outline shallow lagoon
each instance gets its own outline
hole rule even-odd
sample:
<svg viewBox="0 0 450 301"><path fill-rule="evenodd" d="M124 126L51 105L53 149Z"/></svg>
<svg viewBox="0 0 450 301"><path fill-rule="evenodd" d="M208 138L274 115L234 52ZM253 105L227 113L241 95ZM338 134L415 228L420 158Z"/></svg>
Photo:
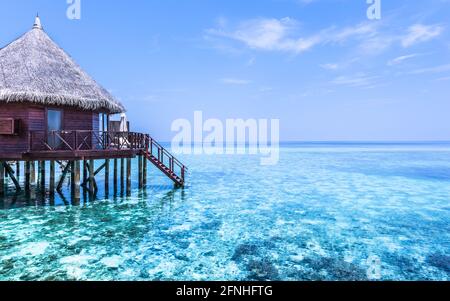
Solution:
<svg viewBox="0 0 450 301"><path fill-rule="evenodd" d="M259 166L260 158L253 156L185 156L182 160L190 167L189 186L183 190L173 190L169 181L155 169L150 170L148 187L143 191L134 190L132 198L104 199L104 192L100 191L98 200L74 205L69 201L58 198L54 205L38 195L34 201L24 201L21 196L8 198L0 202L0 280L366 280L450 280L450 145L440 144L393 145L389 144L284 144L281 150L280 164L270 167Z"/></svg>

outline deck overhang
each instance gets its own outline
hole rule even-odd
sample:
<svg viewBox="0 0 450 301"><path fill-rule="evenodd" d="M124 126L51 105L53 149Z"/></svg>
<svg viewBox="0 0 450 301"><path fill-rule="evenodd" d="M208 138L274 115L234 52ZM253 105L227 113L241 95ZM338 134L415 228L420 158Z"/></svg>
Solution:
<svg viewBox="0 0 450 301"><path fill-rule="evenodd" d="M33 160L37 161L44 160L83 160L94 159L92 160L101 159L107 159L130 158L134 158L139 154L140 150L132 149L128 150L92 150L86 151L82 150L76 151L52 151L32 152L24 153L22 157L23 160Z"/></svg>

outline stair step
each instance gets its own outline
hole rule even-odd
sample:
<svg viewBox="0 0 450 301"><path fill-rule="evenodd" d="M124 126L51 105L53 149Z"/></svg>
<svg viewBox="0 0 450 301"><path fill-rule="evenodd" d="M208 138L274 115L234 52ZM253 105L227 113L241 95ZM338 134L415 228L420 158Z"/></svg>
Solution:
<svg viewBox="0 0 450 301"><path fill-rule="evenodd" d="M163 162L162 162L147 149L146 148L146 153L145 151L144 156L162 171L171 179L175 182L180 185L183 185L184 183L183 179L179 176L168 166ZM175 159L175 157L171 156L170 159Z"/></svg>

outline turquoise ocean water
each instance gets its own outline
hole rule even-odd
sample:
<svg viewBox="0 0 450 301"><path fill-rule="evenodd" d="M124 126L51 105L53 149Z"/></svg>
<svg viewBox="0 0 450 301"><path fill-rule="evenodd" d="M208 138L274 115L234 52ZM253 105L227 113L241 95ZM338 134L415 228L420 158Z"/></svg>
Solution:
<svg viewBox="0 0 450 301"><path fill-rule="evenodd" d="M25 200L22 195L8 197L0 202L0 280L367 280L450 280L450 144L439 143L421 144L292 144L282 144L279 164L275 166L261 166L259 156L184 156L180 159L190 167L189 186L182 190L174 190L170 182L156 169L150 168L147 188L142 191L134 189L132 197L104 198L102 175L98 176L99 193L97 201L91 202L82 200L80 204L71 204L69 191L65 193L66 199L58 197L54 204L38 194L34 200Z"/></svg>

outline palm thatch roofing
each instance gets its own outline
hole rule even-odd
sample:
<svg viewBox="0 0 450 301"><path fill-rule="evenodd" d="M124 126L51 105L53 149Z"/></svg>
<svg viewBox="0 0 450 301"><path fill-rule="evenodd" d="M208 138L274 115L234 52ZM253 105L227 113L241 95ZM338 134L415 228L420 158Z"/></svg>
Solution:
<svg viewBox="0 0 450 301"><path fill-rule="evenodd" d="M122 113L125 109L122 104L118 101L106 90L98 84L75 63L73 59L46 34L41 25L39 17L37 17L33 28L21 37L0 50L0 103L31 103L45 105L68 106L93 111L106 112L111 114Z"/></svg>

